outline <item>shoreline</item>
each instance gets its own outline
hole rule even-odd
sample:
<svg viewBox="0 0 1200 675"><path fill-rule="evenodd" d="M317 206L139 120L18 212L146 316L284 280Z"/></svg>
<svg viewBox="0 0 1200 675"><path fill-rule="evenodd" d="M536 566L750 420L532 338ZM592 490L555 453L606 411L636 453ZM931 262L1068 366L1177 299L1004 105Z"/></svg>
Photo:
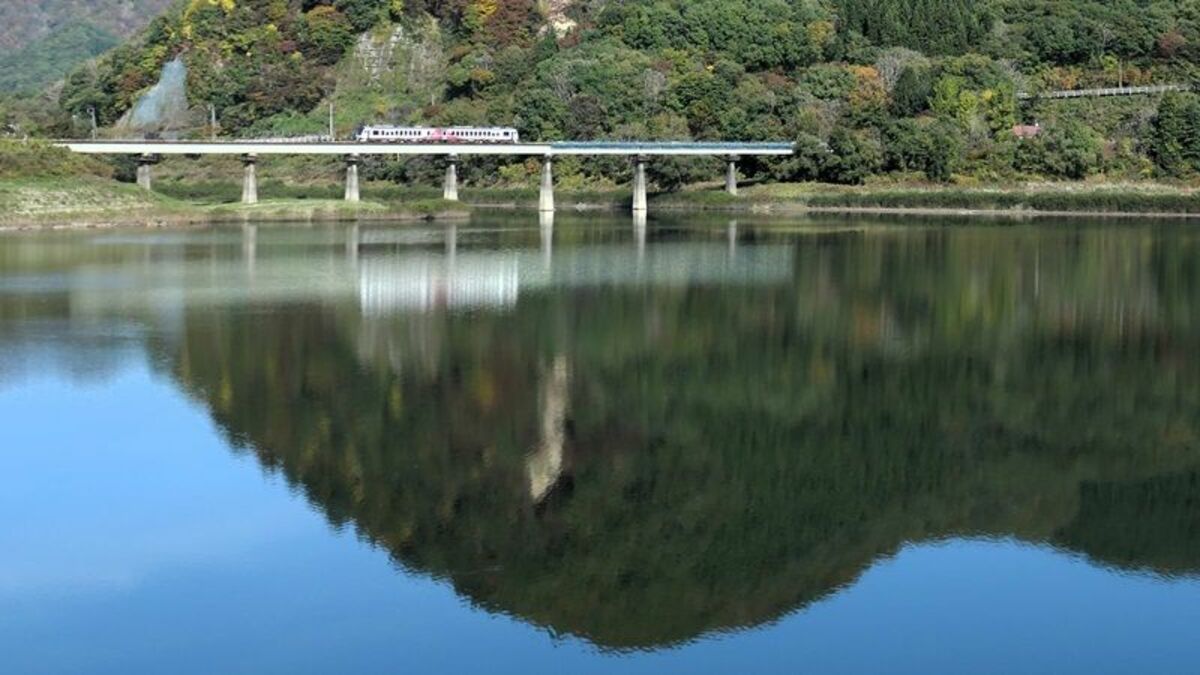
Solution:
<svg viewBox="0 0 1200 675"><path fill-rule="evenodd" d="M368 199L353 204L328 195L333 185L313 189L319 198L287 197L266 199L254 205L242 205L217 192L184 197L144 191L134 186L104 179L66 178L0 181L0 232L133 228L156 229L237 223L412 223L468 220L476 209L536 211L536 189L474 188L463 189L462 201L447 203L429 189L382 183L364 185ZM845 215L1004 219L1014 221L1058 218L1190 220L1200 218L1200 190L1168 186L1052 184L1035 186L995 187L869 186L853 188L815 184L765 184L744 186L741 196L731 196L718 189L696 189L651 195L648 211L768 216ZM559 192L558 213L627 212L631 199L624 188L601 191Z"/></svg>
<svg viewBox="0 0 1200 675"><path fill-rule="evenodd" d="M298 224L387 223L406 224L429 223L461 223L470 220L472 209L536 212L535 206L510 203L469 203L469 209L441 214L421 214L399 211L388 211L376 213L342 214L283 212L272 214L237 213L225 214L200 213L179 216L158 214L115 218L107 215L68 215L61 219L46 215L35 221L0 222L0 233L16 233L77 230L198 228L210 225L253 224ZM774 215L797 216L811 215L920 216L926 217L999 219L1013 221L1055 218L1121 220L1169 220L1184 221L1200 219L1200 213L1177 212L1077 211L1064 210L1048 211L1021 209L963 209L912 207L831 207L796 204L763 204L718 208L672 204L650 209L674 214L697 213L766 216ZM593 203L579 203L559 207L558 213L619 213L628 209L618 205Z"/></svg>
<svg viewBox="0 0 1200 675"><path fill-rule="evenodd" d="M680 212L701 210L711 213L743 213L769 215L777 213L787 215L822 214L900 215L950 217L999 217L1011 219L1028 219L1065 217L1119 219L1127 218L1146 219L1200 219L1200 213L1178 212L1096 211L1012 209L907 207L810 206L802 204L774 203L770 204L759 204L751 208L717 208L699 209L695 207L664 205L660 209Z"/></svg>
<svg viewBox="0 0 1200 675"><path fill-rule="evenodd" d="M47 231L90 230L133 228L149 229L196 228L210 225L249 224L385 223L464 222L470 219L470 210L441 214L421 214L401 212L387 212L353 215L299 213L301 212L257 215L250 213L225 215L199 214L176 216L158 214L142 217L114 218L107 216L69 216L61 220L48 218L37 222L0 222L0 233Z"/></svg>
<svg viewBox="0 0 1200 675"><path fill-rule="evenodd" d="M421 215L398 213L352 217L344 216L306 216L302 214L257 217L247 214L237 217L190 216L186 217L155 217L122 219L75 217L64 220L34 223L22 222L0 223L0 233L22 233L42 231L100 230L113 229L177 229L198 228L213 225L252 224L289 224L386 223L462 223L470 219L470 212L442 215Z"/></svg>
<svg viewBox="0 0 1200 675"><path fill-rule="evenodd" d="M109 181L67 179L63 181L0 182L0 232L25 232L41 230L71 230L133 228L156 229L237 223L397 222L464 221L471 217L471 205L437 199L420 199L398 204L367 200L353 203L329 199L267 199L253 205L182 200Z"/></svg>

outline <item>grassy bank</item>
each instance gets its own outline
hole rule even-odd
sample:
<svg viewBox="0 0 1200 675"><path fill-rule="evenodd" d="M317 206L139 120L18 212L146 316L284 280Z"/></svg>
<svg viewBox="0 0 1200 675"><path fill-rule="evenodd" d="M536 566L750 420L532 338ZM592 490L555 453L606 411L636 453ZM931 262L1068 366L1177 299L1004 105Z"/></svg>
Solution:
<svg viewBox="0 0 1200 675"><path fill-rule="evenodd" d="M918 185L873 185L852 187L817 184L765 184L745 187L737 198L716 190L700 190L656 195L651 202L661 208L776 211L832 210L926 211L1010 213L1020 215L1053 214L1169 215L1200 216L1200 191L1190 188L1156 184L1039 183L1024 185L974 187Z"/></svg>
<svg viewBox="0 0 1200 675"><path fill-rule="evenodd" d="M135 186L96 176L0 179L0 229L52 227L159 226L232 221L408 221L468 218L472 206L535 209L539 197L536 189L461 189L462 202L443 202L438 189L369 183L363 187L364 201L354 204L343 201L340 185L293 186L267 183L259 188L264 201L250 206L239 204L240 186L221 183L160 183L152 194ZM841 211L1005 214L1023 216L1046 214L1140 215L1144 214L1200 217L1200 191L1172 186L1054 184L996 187L875 186L851 187L810 184L769 184L744 187L737 198L711 187L651 195L650 209L797 214L808 212ZM631 200L627 190L560 192L555 197L559 210L628 209Z"/></svg>
<svg viewBox="0 0 1200 675"><path fill-rule="evenodd" d="M440 187L373 182L363 185L364 202L353 204L343 201L342 184L329 180L304 184L269 180L260 182L261 203L251 206L240 205L241 185L237 182L173 178L156 180L154 193L106 176L106 166L51 147L9 144L0 148L0 228L132 226L154 226L240 220L277 221L435 220L467 218L472 206L534 209L538 202L538 188L461 188L461 202L443 202ZM716 184L699 185L677 192L651 194L651 209L797 214L812 211L920 212L927 213L1036 215L1041 214L1137 215L1144 214L1200 217L1200 190L1189 186L1145 183L1039 183L987 186L946 186L912 182L872 184L854 187L810 183L746 185L737 197L725 194ZM628 187L599 190L558 190L555 199L560 210L629 209L631 198Z"/></svg>
<svg viewBox="0 0 1200 675"><path fill-rule="evenodd" d="M121 223L134 224L146 224L184 220L189 212L188 205L165 196L149 193L134 186L92 176L46 178L0 179L0 227L31 227L55 224L63 225L78 224L108 225Z"/></svg>
<svg viewBox="0 0 1200 675"><path fill-rule="evenodd" d="M366 220L391 221L444 220L467 218L470 214L470 207L438 198L419 199L403 203L372 201L350 203L338 198L319 199L277 199L265 200L252 206L234 203L197 206L208 221L251 220L260 221L361 221Z"/></svg>
<svg viewBox="0 0 1200 675"><path fill-rule="evenodd" d="M18 229L60 227L162 226L248 220L301 222L316 221L403 221L461 219L469 216L471 208L460 203L446 202L439 197L408 200L402 203L369 200L349 204L340 198L296 199L266 199L255 205L182 199L94 176L63 178L0 179L0 229Z"/></svg>
<svg viewBox="0 0 1200 675"><path fill-rule="evenodd" d="M241 183L221 181L160 180L155 185L156 192L181 200L209 204L232 204L240 201ZM342 184L333 182L301 184L271 180L259 180L259 193L262 198L300 202L315 200L338 200L342 198L344 188ZM537 188L486 188L460 187L459 192L461 202L477 206L523 208L534 208L538 205L539 193ZM411 186L380 182L369 182L362 185L363 198L378 202L408 206L416 203L441 202L442 189L434 186ZM600 190L572 191L560 190L555 194L558 205L564 208L617 208L630 205L630 196L626 190Z"/></svg>
<svg viewBox="0 0 1200 675"><path fill-rule="evenodd" d="M1024 215L1072 213L1130 215L1143 214L1200 215L1200 190L1184 186L1147 183L1040 183L975 186L952 186L916 183L886 183L861 186L845 186L811 183L744 185L739 196L730 196L715 185L701 185L680 191L650 194L650 207L662 209L793 213L808 211L878 211L979 212ZM241 185L229 182L161 181L155 188L168 196L183 200L216 204L237 202ZM631 202L629 187L603 190L556 190L556 203L559 209L628 209ZM463 203L484 207L536 208L539 190L532 188L459 188ZM301 204L309 200L340 200L342 185L335 183L299 185L265 180L260 186L260 194ZM363 186L363 196L379 202L403 205L440 198L440 188L432 186L408 186L391 183L369 183Z"/></svg>
<svg viewBox="0 0 1200 675"><path fill-rule="evenodd" d="M151 226L246 220L265 221L401 221L467 218L471 208L459 202L445 202L435 190L397 200L381 194L358 203L345 203L340 185L327 184L313 188L266 184L262 202L249 206L240 204L241 184L171 181L158 182L153 193L114 179L114 165L38 141L0 140L0 229L63 227Z"/></svg>

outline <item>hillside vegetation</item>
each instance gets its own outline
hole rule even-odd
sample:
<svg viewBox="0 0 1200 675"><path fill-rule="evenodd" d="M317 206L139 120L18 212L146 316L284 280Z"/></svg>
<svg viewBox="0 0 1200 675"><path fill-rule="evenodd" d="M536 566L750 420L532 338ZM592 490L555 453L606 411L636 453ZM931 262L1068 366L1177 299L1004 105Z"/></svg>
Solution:
<svg viewBox="0 0 1200 675"><path fill-rule="evenodd" d="M789 161L743 163L750 177L856 183L883 172L935 180L1008 180L1025 177L1081 179L1100 174L1125 179L1190 176L1200 170L1200 100L1188 93L1139 100L1129 109L1105 101L1091 117L1062 111L1063 104L1017 97L1017 92L1158 82L1192 82L1200 50L1200 0L985 0L555 0L184 0L131 41L68 77L60 99L64 115L42 126L81 134L78 120L95 107L103 124L114 124L157 79L164 63L179 57L186 65L194 133L205 133L208 105L217 108L221 134L232 135L312 133L325 129L326 101L336 104L338 135L347 136L359 123L512 124L531 140L615 138L793 140L799 153ZM701 161L655 162L653 181L666 189L712 175L712 167ZM620 161L591 161L561 166L561 174L581 182L628 179L628 169ZM468 181L512 182L536 170L522 163L482 160L466 168ZM368 177L404 179L422 170L420 164L377 162L367 167ZM1018 123L1041 125L1031 138L1016 139L1012 128Z"/></svg>
<svg viewBox="0 0 1200 675"><path fill-rule="evenodd" d="M23 0L0 4L0 92L34 91L59 79L79 64L106 51L121 42L123 38L144 27L155 16L165 10L172 0Z"/></svg>
<svg viewBox="0 0 1200 675"><path fill-rule="evenodd" d="M0 55L0 91L26 91L35 90L62 77L79 63L100 54L117 45L120 39L110 33L93 25L84 23L73 23L53 33L43 40L12 52Z"/></svg>

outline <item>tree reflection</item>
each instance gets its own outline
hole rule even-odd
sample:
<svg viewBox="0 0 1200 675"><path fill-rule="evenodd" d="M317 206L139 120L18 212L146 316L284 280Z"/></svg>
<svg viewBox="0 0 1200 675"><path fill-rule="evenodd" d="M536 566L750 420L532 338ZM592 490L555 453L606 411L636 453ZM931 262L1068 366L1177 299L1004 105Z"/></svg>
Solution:
<svg viewBox="0 0 1200 675"><path fill-rule="evenodd" d="M794 243L792 279L764 286L721 284L544 288L523 294L504 310L457 313L437 305L392 312L298 302L258 313L208 306L188 309L181 339L157 345L177 380L207 405L230 437L301 489L337 526L349 524L408 568L441 577L479 605L616 648L657 647L771 620L851 583L869 565L906 543L963 535L1014 537L1066 547L1108 564L1166 574L1194 573L1200 566L1200 369L1191 355L1199 336L1193 308L1200 280L1194 246L1132 230L1070 230L1020 237L996 230L883 235L870 231L805 236ZM753 236L742 233L738 252L753 246Z"/></svg>

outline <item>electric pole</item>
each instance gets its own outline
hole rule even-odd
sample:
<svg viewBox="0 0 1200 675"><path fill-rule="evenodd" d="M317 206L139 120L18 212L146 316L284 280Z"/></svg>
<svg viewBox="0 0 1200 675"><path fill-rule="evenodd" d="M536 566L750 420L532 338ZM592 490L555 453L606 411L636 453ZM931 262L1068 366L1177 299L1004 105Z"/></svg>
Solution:
<svg viewBox="0 0 1200 675"><path fill-rule="evenodd" d="M90 116L91 122L91 139L96 141L97 135L97 126L98 128L96 111L94 107L89 107L88 110Z"/></svg>
<svg viewBox="0 0 1200 675"><path fill-rule="evenodd" d="M329 110L328 133L329 139L331 142L335 140L334 119L334 103L331 101L329 104Z"/></svg>
<svg viewBox="0 0 1200 675"><path fill-rule="evenodd" d="M210 138L212 141L216 141L217 135L217 127L215 105L211 104L209 105L210 117Z"/></svg>

